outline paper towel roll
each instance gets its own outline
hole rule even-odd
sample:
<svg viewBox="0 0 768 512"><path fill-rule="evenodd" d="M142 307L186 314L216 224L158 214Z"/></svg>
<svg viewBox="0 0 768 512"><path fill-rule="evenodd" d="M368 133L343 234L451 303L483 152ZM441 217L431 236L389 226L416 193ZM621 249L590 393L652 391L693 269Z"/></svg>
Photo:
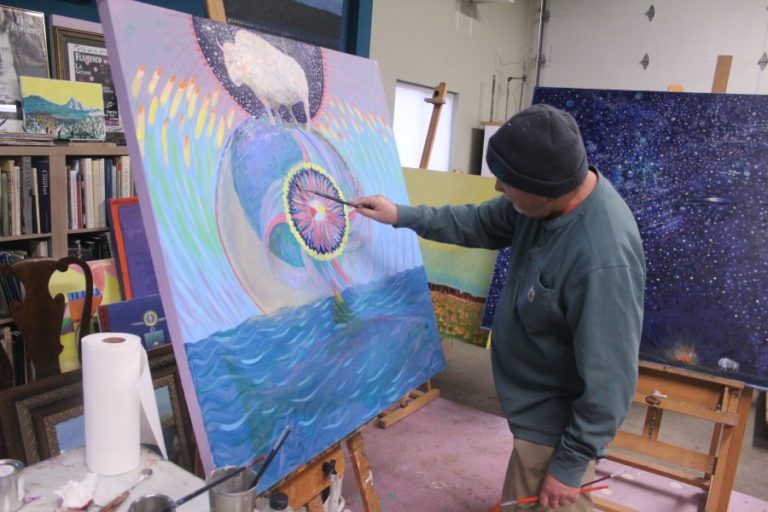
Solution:
<svg viewBox="0 0 768 512"><path fill-rule="evenodd" d="M165 447L146 353L138 336L126 333L96 333L84 337L82 341L82 354L86 457L86 463L90 471L102 475L114 475L127 472L138 466L140 458L140 442L148 442L159 445L165 457ZM143 420L149 423L152 439L141 439L141 425Z"/></svg>

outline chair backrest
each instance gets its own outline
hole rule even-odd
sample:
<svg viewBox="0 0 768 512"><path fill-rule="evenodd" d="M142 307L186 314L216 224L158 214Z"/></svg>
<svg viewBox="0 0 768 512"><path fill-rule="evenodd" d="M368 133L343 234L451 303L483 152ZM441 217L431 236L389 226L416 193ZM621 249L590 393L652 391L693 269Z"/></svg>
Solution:
<svg viewBox="0 0 768 512"><path fill-rule="evenodd" d="M85 278L85 297L83 305L83 316L80 326L79 334L76 338L78 354L80 350L80 339L90 332L91 308L93 293L93 280L90 268L81 258L65 257L58 260L47 258L29 258L21 260L12 265L0 265L0 273L8 277L12 276L18 278L24 289L23 301L14 300L10 305L12 317L24 340L27 363L27 375L32 375L37 380L60 373L59 356L62 349L60 339L65 308L65 297L61 294L51 297L49 283L52 274L57 271L64 272L73 264L81 267Z"/></svg>

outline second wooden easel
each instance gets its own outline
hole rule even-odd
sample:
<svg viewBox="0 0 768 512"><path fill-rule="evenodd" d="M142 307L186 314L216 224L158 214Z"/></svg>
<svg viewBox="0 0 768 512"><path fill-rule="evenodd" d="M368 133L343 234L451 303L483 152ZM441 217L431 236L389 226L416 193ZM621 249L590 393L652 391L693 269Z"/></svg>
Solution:
<svg viewBox="0 0 768 512"><path fill-rule="evenodd" d="M378 425L382 428L387 428L435 400L439 397L439 390L431 386L431 379L424 384L424 391L417 389L411 391L401 399L397 406L380 414ZM447 88L445 82L440 82L434 89L431 98L425 98L425 102L433 104L433 109L426 137L419 168L426 170L429 163L442 108L446 101Z"/></svg>

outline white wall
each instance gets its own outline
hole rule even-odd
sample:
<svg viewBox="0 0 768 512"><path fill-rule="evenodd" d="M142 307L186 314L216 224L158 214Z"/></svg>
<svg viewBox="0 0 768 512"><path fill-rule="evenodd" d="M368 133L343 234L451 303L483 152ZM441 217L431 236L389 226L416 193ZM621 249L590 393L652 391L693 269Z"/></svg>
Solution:
<svg viewBox="0 0 768 512"><path fill-rule="evenodd" d="M446 82L448 90L458 94L454 117L451 168L469 172L472 128L480 128L483 121L489 121L491 100L490 93L493 75L496 74L495 117L500 120L504 117L507 77L522 75L524 48L527 34L528 0L517 0L513 3L491 3L472 5L463 0L376 0L373 5L370 57L379 63L391 114L393 109L395 86L397 79L434 88L439 82ZM519 81L513 81L508 116L516 111L518 103Z"/></svg>
<svg viewBox="0 0 768 512"><path fill-rule="evenodd" d="M643 90L666 90L669 84L681 84L686 92L710 92L718 54L732 55L733 59L727 93L768 93L768 69L762 72L757 64L768 43L768 3L761 0L548 0L546 5L551 17L544 25L544 42L542 48L547 61L541 70L540 86ZM639 62L647 52L650 58L650 65L644 70ZM653 3L656 14L651 22L645 14Z"/></svg>

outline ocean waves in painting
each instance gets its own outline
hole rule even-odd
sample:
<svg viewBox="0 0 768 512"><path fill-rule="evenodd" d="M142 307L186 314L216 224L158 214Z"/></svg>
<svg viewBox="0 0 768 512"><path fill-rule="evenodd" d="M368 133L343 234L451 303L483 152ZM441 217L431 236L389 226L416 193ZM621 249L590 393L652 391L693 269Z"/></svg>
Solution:
<svg viewBox="0 0 768 512"><path fill-rule="evenodd" d="M259 489L266 489L294 469L340 440L413 389L422 384L445 366L439 343L432 305L426 290L426 276L423 266L368 284L345 290L342 294L296 308L284 308L271 315L254 317L235 328L185 346L216 466L238 465L268 451L286 424L292 429L281 454L294 454L277 457L263 478Z"/></svg>

